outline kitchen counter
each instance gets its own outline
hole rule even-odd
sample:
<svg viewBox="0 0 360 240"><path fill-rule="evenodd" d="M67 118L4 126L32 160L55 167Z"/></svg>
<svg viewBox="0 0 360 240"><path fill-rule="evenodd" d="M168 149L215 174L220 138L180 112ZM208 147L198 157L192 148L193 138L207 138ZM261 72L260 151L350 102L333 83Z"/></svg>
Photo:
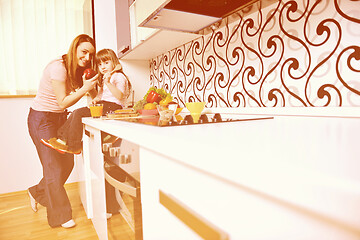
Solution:
<svg viewBox="0 0 360 240"><path fill-rule="evenodd" d="M149 214L154 214L153 210L148 210L146 201L152 193L146 189L156 189L151 184L151 175L162 174L162 165L166 169L167 162L184 170L185 179L188 171L216 182L212 191L215 196L217 193L216 184L233 189L228 193L234 194L237 204L233 208L231 216L236 213L245 230L240 231L235 219L230 221L218 220L220 215L213 215L192 200L184 193L174 191L189 203L212 223L221 228L230 239L288 239L289 235L297 234L304 227L308 229L307 237L300 237L294 239L315 239L316 235L324 239L333 234L340 237L335 239L357 239L360 235L360 221L358 217L360 212L360 175L358 175L360 150L358 146L360 133L360 118L280 116L274 116L275 119L172 127L157 127L115 120L107 120L84 118L83 123L88 127L113 134L140 146L140 175L144 217L144 239L152 239L154 232L148 229L155 227L148 220ZM264 211L270 211L263 216L255 210L260 206L264 207ZM257 205L252 201L245 199L250 197L260 199L263 203ZM287 223L301 224L302 227L283 226ZM250 229L256 226L264 229L262 233ZM168 185L161 188L171 191L176 188ZM246 208L240 207L242 198L245 204L251 204ZM250 219L256 214L262 216L256 221ZM269 238L262 238L261 234L265 234ZM168 171L175 168L169 166ZM223 201L219 195L218 201ZM285 215L287 220L282 219ZM281 228L281 232L276 230Z"/></svg>

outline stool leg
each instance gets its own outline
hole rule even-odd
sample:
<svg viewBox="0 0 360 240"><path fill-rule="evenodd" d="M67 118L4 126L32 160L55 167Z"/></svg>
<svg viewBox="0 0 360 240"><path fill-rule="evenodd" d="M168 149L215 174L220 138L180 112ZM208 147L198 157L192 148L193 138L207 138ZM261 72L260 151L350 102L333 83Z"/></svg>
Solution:
<svg viewBox="0 0 360 240"><path fill-rule="evenodd" d="M142 224L142 208L140 191L140 187L137 187L137 197L132 199L134 199L133 203L134 205L134 215L135 233L135 239L137 240L141 240L143 239Z"/></svg>

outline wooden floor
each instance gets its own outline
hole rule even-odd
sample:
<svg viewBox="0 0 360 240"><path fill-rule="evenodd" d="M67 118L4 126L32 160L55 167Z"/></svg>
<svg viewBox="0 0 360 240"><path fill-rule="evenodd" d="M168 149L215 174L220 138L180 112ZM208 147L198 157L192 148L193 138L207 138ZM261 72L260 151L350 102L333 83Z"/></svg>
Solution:
<svg viewBox="0 0 360 240"><path fill-rule="evenodd" d="M73 213L73 217L77 225L73 228L69 229L65 229L61 227L56 228L52 228L48 225L46 217L46 208L38 205L39 209L38 212L34 213L31 208L29 203L29 199L26 191L22 191L0 195L0 240L22 240L26 239L47 240L59 240L63 239L80 240L80 239L87 240L98 239L94 228L90 219L88 219L81 203L77 183L65 184L65 186L72 206ZM134 234L120 213L112 216L108 221L108 232L109 240L130 240L134 239ZM124 201L126 205L131 205L132 198L124 196Z"/></svg>

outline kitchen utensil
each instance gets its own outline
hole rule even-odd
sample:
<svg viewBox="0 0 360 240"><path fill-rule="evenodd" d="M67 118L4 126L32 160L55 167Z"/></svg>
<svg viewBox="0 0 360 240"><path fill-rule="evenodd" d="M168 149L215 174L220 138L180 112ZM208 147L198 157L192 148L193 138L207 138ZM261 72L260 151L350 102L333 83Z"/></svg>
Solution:
<svg viewBox="0 0 360 240"><path fill-rule="evenodd" d="M201 113L202 112L204 108L206 103L204 102L187 102L189 103L185 103L185 104L191 115L193 119L194 123L198 123Z"/></svg>

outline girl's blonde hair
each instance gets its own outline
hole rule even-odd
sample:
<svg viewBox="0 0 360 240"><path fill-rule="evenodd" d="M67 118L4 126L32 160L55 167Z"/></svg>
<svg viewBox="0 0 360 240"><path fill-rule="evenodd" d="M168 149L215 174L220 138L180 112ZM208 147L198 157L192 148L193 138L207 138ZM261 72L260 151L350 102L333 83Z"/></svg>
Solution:
<svg viewBox="0 0 360 240"><path fill-rule="evenodd" d="M80 34L73 40L69 48L68 53L62 56L63 60L64 60L65 66L67 73L67 78L66 83L68 90L73 91L83 86L82 76L85 69L85 68L90 68L88 67L94 68L94 64L93 57L91 60L89 66L83 67L79 67L78 63L77 54L77 49L80 44L84 42L88 42L92 44L96 53L96 48L94 39L91 37L85 34Z"/></svg>
<svg viewBox="0 0 360 240"><path fill-rule="evenodd" d="M123 74L127 80L126 88L126 92L124 94L126 99L127 98L128 98L130 94L132 87L131 83L128 77L124 72L118 58L113 50L109 49L103 49L98 52L97 53L95 59L96 65L98 65L102 62L108 61L109 60L111 61L113 65L112 67L114 68L117 66L118 70L115 72L119 72ZM101 88L103 84L103 79L102 81L103 76L100 72L99 75L99 84Z"/></svg>

